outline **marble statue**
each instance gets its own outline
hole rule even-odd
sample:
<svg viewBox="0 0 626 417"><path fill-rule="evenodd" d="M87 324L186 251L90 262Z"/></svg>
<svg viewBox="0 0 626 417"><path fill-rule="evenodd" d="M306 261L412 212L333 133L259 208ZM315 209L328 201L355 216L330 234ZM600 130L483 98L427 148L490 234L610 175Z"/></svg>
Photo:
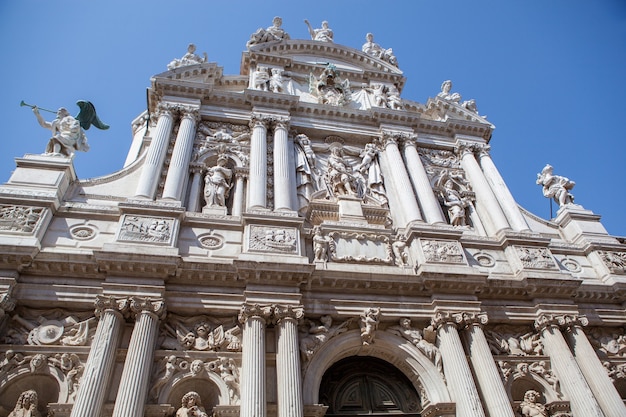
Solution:
<svg viewBox="0 0 626 417"><path fill-rule="evenodd" d="M306 134L298 134L295 138L295 143L296 181L297 195L299 203L298 211L303 215L310 202L312 195L317 188L316 185L319 178L319 171L316 166L316 156L314 151L311 146L310 140Z"/></svg>
<svg viewBox="0 0 626 417"><path fill-rule="evenodd" d="M524 399L519 406L522 416L527 417L548 417L548 414L546 410L544 405L538 402L540 395L537 391L532 390L528 390L524 395Z"/></svg>
<svg viewBox="0 0 626 417"><path fill-rule="evenodd" d="M362 344L365 345L371 345L374 341L375 333L378 327L381 313L379 308L367 308L364 312L360 317L360 325Z"/></svg>
<svg viewBox="0 0 626 417"><path fill-rule="evenodd" d="M8 416L11 417L40 417L40 414L37 408L38 406L38 396L36 391L32 390L28 390L21 393L16 403L15 407Z"/></svg>
<svg viewBox="0 0 626 417"><path fill-rule="evenodd" d="M317 350L320 347L331 338L348 330L349 320L339 325L333 326L333 318L329 315L325 315L319 318L319 324L312 320L308 321L308 327L300 338L300 349L303 359L306 361L310 360L313 355Z"/></svg>
<svg viewBox="0 0 626 417"><path fill-rule="evenodd" d="M181 407L177 411L175 417L208 417L207 413L201 403L201 400L199 394L193 391L190 391L183 396L181 402Z"/></svg>
<svg viewBox="0 0 626 417"><path fill-rule="evenodd" d="M315 225L314 230L313 243L314 257L314 261L327 261L327 252L328 238L323 235L320 227Z"/></svg>
<svg viewBox="0 0 626 417"><path fill-rule="evenodd" d="M324 104L328 104L336 106L342 106L350 102L352 94L349 79L340 79L340 74L335 65L331 63L326 65L318 80L312 73L309 80L309 87L310 93L318 98L319 103Z"/></svg>
<svg viewBox="0 0 626 417"><path fill-rule="evenodd" d="M331 146L331 154L328 159L328 164L326 176L327 185L332 195L357 195L357 189L356 178L351 171L351 168L344 159L342 146L338 145Z"/></svg>
<svg viewBox="0 0 626 417"><path fill-rule="evenodd" d="M445 100L450 101L457 103L461 100L461 98L460 94L456 93L450 93L452 86L452 82L449 80L447 80L442 83L441 88L441 92L437 94L437 97L441 98Z"/></svg>
<svg viewBox="0 0 626 417"><path fill-rule="evenodd" d="M268 67L260 65L256 67L253 73L252 88L258 90L264 91L268 91L270 80L270 76Z"/></svg>
<svg viewBox="0 0 626 417"><path fill-rule="evenodd" d="M565 177L553 174L553 168L551 165L547 164L539 174L537 174L536 184L543 186L543 195L547 198L553 198L559 205L561 207L567 204L573 204L574 198L570 191L575 186L575 182Z"/></svg>
<svg viewBox="0 0 626 417"><path fill-rule="evenodd" d="M282 29L282 18L277 16L273 18L272 26L268 27L267 29L259 28L256 32L251 35L249 40L246 45L249 48L254 45L269 42L276 41L289 40L290 38L287 32Z"/></svg>
<svg viewBox="0 0 626 417"><path fill-rule="evenodd" d="M275 93L279 93L283 92L284 88L284 80L283 76L284 70L281 68L271 68L271 76L269 80L269 87L271 91Z"/></svg>
<svg viewBox="0 0 626 417"><path fill-rule="evenodd" d="M397 60L391 48L387 49L383 48L378 44L374 42L374 35L371 33L367 33L366 38L366 43L362 47L362 51L368 55L378 58L391 64L397 67Z"/></svg>
<svg viewBox="0 0 626 417"><path fill-rule="evenodd" d="M318 41L329 42L333 42L333 33L332 29L330 29L327 21L322 21L322 28L316 29L312 28L312 27L308 20L305 19L304 21L308 28L312 40Z"/></svg>
<svg viewBox="0 0 626 417"><path fill-rule="evenodd" d="M233 401L237 401L239 398L239 391L240 387L239 378L239 373L238 368L233 358L221 357L215 361L214 361L209 364L209 369L211 369L218 373L228 388L230 397Z"/></svg>
<svg viewBox="0 0 626 417"><path fill-rule="evenodd" d="M217 206L221 207L225 207L227 197L232 186L231 181L233 173L231 169L225 167L228 160L226 156L222 155L218 157L216 166L209 168L205 177L205 186L204 195L206 203L206 207L213 207Z"/></svg>
<svg viewBox="0 0 626 417"><path fill-rule="evenodd" d="M89 149L87 139L78 119L70 115L67 109L61 108L57 111L56 118L51 122L45 121L39 112L39 110L36 106L32 108L40 125L52 131L52 136L49 141L46 148L46 154L59 155L69 157L73 155L75 151L80 151L87 152Z"/></svg>
<svg viewBox="0 0 626 417"><path fill-rule="evenodd" d="M406 237L403 235L399 235L396 239L392 244L392 249L394 254L395 262L397 266L408 266L409 262L408 254L406 250Z"/></svg>
<svg viewBox="0 0 626 417"><path fill-rule="evenodd" d="M400 97L400 93L396 85L389 85L387 93L387 107L395 110L399 110L403 109L402 100Z"/></svg>
<svg viewBox="0 0 626 417"><path fill-rule="evenodd" d="M442 195L444 204L447 208L449 217L450 224L454 226L466 226L466 212L465 208L470 204L467 198L463 197L459 191L455 189L454 181L448 179L444 184Z"/></svg>
<svg viewBox="0 0 626 417"><path fill-rule="evenodd" d="M205 63L208 59L206 52L203 53L203 57L201 57L195 53L197 47L192 43L188 45L187 52L182 58L172 60L167 66L167 70L172 70L176 68L183 67L191 65Z"/></svg>
<svg viewBox="0 0 626 417"><path fill-rule="evenodd" d="M438 348L433 344L424 339L421 331L412 327L410 318L401 318L399 321L399 325L393 326L387 329L389 331L406 339L418 348L425 356L429 358L441 373L443 371L442 358L441 354Z"/></svg>

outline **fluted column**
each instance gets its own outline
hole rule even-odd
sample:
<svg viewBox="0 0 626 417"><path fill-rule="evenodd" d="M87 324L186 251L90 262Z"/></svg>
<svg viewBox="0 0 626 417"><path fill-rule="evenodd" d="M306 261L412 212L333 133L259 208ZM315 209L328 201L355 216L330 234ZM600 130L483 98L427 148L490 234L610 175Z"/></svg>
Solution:
<svg viewBox="0 0 626 417"><path fill-rule="evenodd" d="M570 402L572 412L574 416L595 417L603 417L605 416L585 379L562 334L559 328L560 325L565 324L565 320L563 316L556 316L543 314L536 319L534 326L540 333L545 352L550 356L551 365L561 382L561 387Z"/></svg>
<svg viewBox="0 0 626 417"><path fill-rule="evenodd" d="M417 195L418 203L427 222L432 224L435 223L447 223L438 200L434 193L429 179L417 150L415 142L413 138L403 141L403 154L410 179Z"/></svg>
<svg viewBox="0 0 626 417"><path fill-rule="evenodd" d="M478 385L484 400L486 410L489 416L506 417L515 417L511 404L492 355L486 338L483 331L483 326L487 324L488 319L486 313L478 314L463 314L464 335L471 364L477 379Z"/></svg>
<svg viewBox="0 0 626 417"><path fill-rule="evenodd" d="M241 172L235 171L235 183L233 195L233 205L231 214L234 216L241 216L243 211L244 196L245 184L245 180L248 174Z"/></svg>
<svg viewBox="0 0 626 417"><path fill-rule="evenodd" d="M136 196L154 199L160 175L160 171L166 156L173 125L173 115L170 107L161 105L159 117L144 163L136 192Z"/></svg>
<svg viewBox="0 0 626 417"><path fill-rule="evenodd" d="M131 311L136 315L135 324L130 341L113 412L113 417L135 417L144 415L144 407L148 391L149 380L153 364L153 357L158 331L159 319L165 315L165 303L161 300L155 300L133 297L130 302Z"/></svg>
<svg viewBox="0 0 626 417"><path fill-rule="evenodd" d="M90 351L76 395L76 399L71 412L71 417L100 416L111 377L115 361L116 352L121 334L121 330L124 323L124 314L128 311L129 302L127 298L117 299L111 297L97 296L95 303L95 314L100 319L92 342Z"/></svg>
<svg viewBox="0 0 626 417"><path fill-rule="evenodd" d="M586 326L588 322L587 318L583 316L564 316L566 336L576 361L587 381L600 406L607 417L611 417L626 416L626 407L618 392L609 377L606 370L599 359L594 349L583 330L582 326Z"/></svg>
<svg viewBox="0 0 626 417"><path fill-rule="evenodd" d="M291 188L292 181L291 176L292 169L289 165L289 155L288 126L288 118L277 119L274 126L273 161L274 171L274 210L292 210L291 199L292 199Z"/></svg>
<svg viewBox="0 0 626 417"><path fill-rule="evenodd" d="M200 197L202 181L202 173L204 165L196 163L189 164L189 169L192 174L192 178L190 187L189 198L187 205L187 210L191 212L196 212L200 211Z"/></svg>
<svg viewBox="0 0 626 417"><path fill-rule="evenodd" d="M278 340L276 362L277 369L278 403L278 417L303 417L303 406L302 387L300 367L300 359L298 339L298 322L304 315L304 310L302 306L293 307L289 306L275 306L274 314L278 327Z"/></svg>
<svg viewBox="0 0 626 417"><path fill-rule="evenodd" d="M393 191L397 197L400 204L399 210L402 215L403 222L397 227L403 227L413 221L418 221L422 220L419 208L401 155L398 146L398 141L409 135L401 133L383 131L382 139L384 146L384 151L383 155L387 160L387 165L389 172L386 173L386 178L389 179L393 186ZM386 192L390 192L389 186Z"/></svg>
<svg viewBox="0 0 626 417"><path fill-rule="evenodd" d="M484 145L479 148L479 155L480 163L487 181L491 187L493 192L497 197L501 207L508 221L513 229L517 231L529 230L529 227L521 213L518 206L511 193L493 162L489 153L490 145Z"/></svg>
<svg viewBox="0 0 626 417"><path fill-rule="evenodd" d="M187 168L191 158L196 129L196 122L198 118L198 108L189 108L184 110L183 116L181 120L165 182L162 198L164 199L181 200L182 190L188 172Z"/></svg>
<svg viewBox="0 0 626 417"><path fill-rule="evenodd" d="M492 235L503 229L510 228L496 197L492 191L474 155L474 151L477 144L461 142L457 147L457 151L460 155L461 159L461 164L476 195L476 208L484 226L488 233Z"/></svg>
<svg viewBox="0 0 626 417"><path fill-rule="evenodd" d="M252 130L250 157L250 168L248 186L248 208L267 208L267 140L267 119L259 116L254 116L251 122Z"/></svg>
<svg viewBox="0 0 626 417"><path fill-rule="evenodd" d="M266 390L265 329L266 323L272 312L272 306L261 306L257 304L245 304L242 308L238 319L243 325L242 366L241 384L240 417L266 417L267 412L266 397Z"/></svg>
<svg viewBox="0 0 626 417"><path fill-rule="evenodd" d="M456 403L457 417L485 417L485 415L478 392L471 373L457 329L457 325L462 322L463 318L461 313L453 314L449 313L437 312L432 321L433 326L437 329L438 339L438 346L441 351L445 376L452 396Z"/></svg>

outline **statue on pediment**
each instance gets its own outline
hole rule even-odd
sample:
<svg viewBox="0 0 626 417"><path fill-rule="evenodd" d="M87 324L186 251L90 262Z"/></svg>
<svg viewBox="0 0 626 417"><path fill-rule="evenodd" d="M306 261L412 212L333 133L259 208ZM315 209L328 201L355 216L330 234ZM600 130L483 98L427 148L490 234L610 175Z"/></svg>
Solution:
<svg viewBox="0 0 626 417"><path fill-rule="evenodd" d="M322 27L318 29L314 29L311 25L308 20L305 19L304 21L307 26L312 40L326 42L333 42L333 31L329 27L328 22L324 20L322 23Z"/></svg>
<svg viewBox="0 0 626 417"><path fill-rule="evenodd" d="M442 98L442 99L456 103L459 103L461 99L461 95L458 93L451 93L452 85L451 80L447 80L442 83L441 88L441 92L437 94L437 97Z"/></svg>
<svg viewBox="0 0 626 417"><path fill-rule="evenodd" d="M398 67L397 59L393 53L392 47L387 49L383 48L378 44L374 42L374 35L371 33L367 33L366 38L366 43L362 47L362 51L368 55L382 60L391 64Z"/></svg>
<svg viewBox="0 0 626 417"><path fill-rule="evenodd" d="M551 165L547 164L539 174L537 174L536 184L543 186L543 195L547 198L553 198L561 207L567 204L573 204L574 198L570 191L575 186L575 182L570 180L566 177L553 174L553 168Z"/></svg>
<svg viewBox="0 0 626 417"><path fill-rule="evenodd" d="M208 57L206 52L203 53L203 57L198 56L200 55L195 54L196 48L195 44L190 43L187 49L187 53L181 58L172 60L167 66L167 70L172 70L176 68L192 65L204 63L208 61Z"/></svg>
<svg viewBox="0 0 626 417"><path fill-rule="evenodd" d="M290 38L289 34L282 28L282 17L276 16L273 20L272 25L266 29L260 28L250 36L250 40L249 40L246 45L249 49L252 46L264 43L271 42L278 42L284 40L289 40Z"/></svg>

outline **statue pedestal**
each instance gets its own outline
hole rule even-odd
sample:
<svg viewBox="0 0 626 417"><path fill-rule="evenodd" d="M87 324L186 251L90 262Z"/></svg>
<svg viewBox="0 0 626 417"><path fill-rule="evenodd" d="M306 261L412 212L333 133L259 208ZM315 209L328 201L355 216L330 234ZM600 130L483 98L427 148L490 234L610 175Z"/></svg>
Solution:
<svg viewBox="0 0 626 417"><path fill-rule="evenodd" d="M368 224L363 212L361 204L361 199L357 197L351 196L338 196L339 216L339 221L347 221L355 223L359 223Z"/></svg>
<svg viewBox="0 0 626 417"><path fill-rule="evenodd" d="M208 206L210 207L205 207L201 210L203 214L218 215L227 215L227 209L226 207L218 206Z"/></svg>

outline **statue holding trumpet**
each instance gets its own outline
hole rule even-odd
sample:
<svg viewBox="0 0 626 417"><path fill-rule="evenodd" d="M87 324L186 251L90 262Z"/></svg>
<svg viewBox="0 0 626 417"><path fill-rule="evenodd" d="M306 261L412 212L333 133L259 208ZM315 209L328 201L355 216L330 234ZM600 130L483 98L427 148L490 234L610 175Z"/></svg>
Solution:
<svg viewBox="0 0 626 417"><path fill-rule="evenodd" d="M70 157L77 151L87 152L89 149L85 132L91 125L103 130L110 128L99 119L96 113L95 108L91 102L81 100L76 103L80 109L79 114L75 117L71 115L66 108L59 108L56 112L28 104L23 101L19 105L31 107L40 125L45 128L51 130L52 136L47 144L45 153L50 155ZM53 113L56 113L56 118L50 122L46 121L40 114L40 110Z"/></svg>

